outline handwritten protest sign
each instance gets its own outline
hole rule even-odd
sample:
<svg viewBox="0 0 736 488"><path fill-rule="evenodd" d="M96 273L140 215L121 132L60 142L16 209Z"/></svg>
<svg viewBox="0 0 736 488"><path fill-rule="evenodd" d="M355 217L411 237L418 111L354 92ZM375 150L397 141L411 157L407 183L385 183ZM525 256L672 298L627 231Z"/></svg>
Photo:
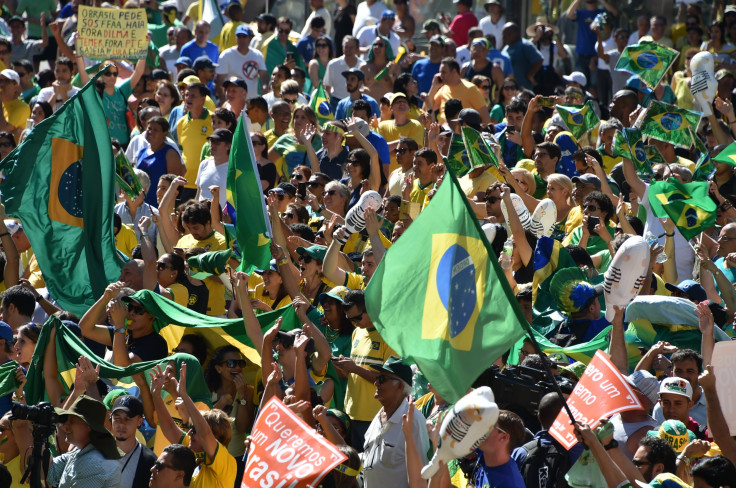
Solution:
<svg viewBox="0 0 736 488"><path fill-rule="evenodd" d="M731 437L736 435L736 397L733 393L736 389L736 342L726 341L715 343L715 346L711 362L714 368L714 372L716 377L716 387L723 414L728 424Z"/></svg>
<svg viewBox="0 0 736 488"><path fill-rule="evenodd" d="M616 413L643 408L632 389L624 377L606 355L599 350L586 368L582 377L567 400L568 405L574 417L576 422L584 423L595 426L601 418L610 416ZM569 417L563 408L548 432L568 450L578 443Z"/></svg>
<svg viewBox="0 0 736 488"><path fill-rule="evenodd" d="M297 416L277 398L271 398L261 412L251 434L251 442L243 478L241 484L241 488L248 488L256 486L275 486L293 488L305 488L309 485L314 485L336 466L347 459L345 455Z"/></svg>
<svg viewBox="0 0 736 488"><path fill-rule="evenodd" d="M147 33L148 33L147 18L145 9L121 9L89 7L80 5L78 13L79 17L78 26L79 37L78 46L82 55L92 59L141 59L146 57L148 45Z"/></svg>

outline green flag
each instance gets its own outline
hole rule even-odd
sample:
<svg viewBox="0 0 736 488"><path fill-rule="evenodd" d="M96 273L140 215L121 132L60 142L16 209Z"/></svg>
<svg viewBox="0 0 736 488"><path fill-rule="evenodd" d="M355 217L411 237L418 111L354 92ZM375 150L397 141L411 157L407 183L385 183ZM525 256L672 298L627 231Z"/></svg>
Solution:
<svg viewBox="0 0 736 488"><path fill-rule="evenodd" d="M546 354L557 353L561 353L571 359L585 363L587 365L592 359L597 350L607 350L610 344L609 335L612 327L608 326L592 339L588 342L580 343L570 347L561 347L551 342L543 335L534 329L533 332L542 352ZM520 363L519 358L519 353L523 346L524 338L522 338L513 347L509 356L508 363L514 365Z"/></svg>
<svg viewBox="0 0 736 488"><path fill-rule="evenodd" d="M716 169L715 163L713 161L710 157L709 152L700 138L696 136L695 138L695 147L698 157L693 175L693 181L707 181L715 173Z"/></svg>
<svg viewBox="0 0 736 488"><path fill-rule="evenodd" d="M115 173L116 181L121 190L132 200L134 200L143 192L143 188L130 163L122 150L121 149L115 157Z"/></svg>
<svg viewBox="0 0 736 488"><path fill-rule="evenodd" d="M689 240L704 230L714 225L716 216L716 203L709 197L708 182L700 182L682 183L673 177L666 181L656 181L651 184L649 191L649 201L653 212L656 217L673 219L676 225L684 237Z"/></svg>
<svg viewBox="0 0 736 488"><path fill-rule="evenodd" d="M491 248L454 175L450 172L429 204L398 241L387 252L366 288L366 309L383 339L406 360L415 362L442 397L452 403L458 400L489 363L503 354L524 334L525 319ZM418 240L426 244L417 247Z"/></svg>
<svg viewBox="0 0 736 488"><path fill-rule="evenodd" d="M99 97L94 88L98 74L49 118L37 125L27 138L0 163L0 169L6 176L0 187L7 214L20 219L28 237L50 293L59 303L62 308L82 316L103 292L108 284L118 279L122 263L116 254L113 230L113 214L115 166L107 123Z"/></svg>
<svg viewBox="0 0 736 488"><path fill-rule="evenodd" d="M655 146L651 145L646 145L648 146L644 146L646 155L650 163L657 163L666 164L665 160L659 151Z"/></svg>
<svg viewBox="0 0 736 488"><path fill-rule="evenodd" d="M498 161L496 155L492 149L487 143L482 134L476 130L470 127L461 127L462 138L468 157L471 168L490 166L498 167Z"/></svg>
<svg viewBox="0 0 736 488"><path fill-rule="evenodd" d="M247 123L242 113L234 134L229 159L227 178L227 201L231 203L235 210L236 216L236 235L242 258L241 269L249 274L256 269L267 269L271 258L270 249L270 239L271 231L258 171L258 167L250 137L247 131Z"/></svg>
<svg viewBox="0 0 736 488"><path fill-rule="evenodd" d="M613 151L613 156L629 159L633 162L638 175L650 179L654 174L643 143L641 131L634 128L625 128L621 131L617 131L614 136Z"/></svg>
<svg viewBox="0 0 736 488"><path fill-rule="evenodd" d="M457 177L462 177L470 171L470 164L467 152L461 135L453 133L448 151L448 154L444 159L445 166Z"/></svg>
<svg viewBox="0 0 736 488"><path fill-rule="evenodd" d="M322 81L321 80L311 101L310 105L317 116L318 121L321 125L330 120L334 120L334 116L331 111L330 102L330 98L323 87Z"/></svg>
<svg viewBox="0 0 736 488"><path fill-rule="evenodd" d="M658 44L654 42L644 41L632 46L627 46L622 53L614 70L625 71L637 75L653 90L659 83L679 55L678 51Z"/></svg>
<svg viewBox="0 0 736 488"><path fill-rule="evenodd" d="M600 122L598 115L594 112L592 101L588 100L583 106L571 105L557 105L556 107L559 114L569 130L578 141L586 132L595 128Z"/></svg>
<svg viewBox="0 0 736 488"><path fill-rule="evenodd" d="M720 163L726 164L732 166L736 166L736 142L730 144L725 148L717 155L713 159L713 161Z"/></svg>
<svg viewBox="0 0 736 488"><path fill-rule="evenodd" d="M635 127L640 129L643 134L655 139L688 149L694 144L695 132L701 117L701 113L680 108L676 106L657 101L652 101L648 108L641 114L636 122Z"/></svg>

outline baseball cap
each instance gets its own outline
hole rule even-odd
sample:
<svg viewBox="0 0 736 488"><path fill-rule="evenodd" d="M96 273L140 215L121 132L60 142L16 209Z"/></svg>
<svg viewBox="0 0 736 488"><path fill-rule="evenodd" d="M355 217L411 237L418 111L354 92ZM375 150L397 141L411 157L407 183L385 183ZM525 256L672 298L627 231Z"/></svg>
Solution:
<svg viewBox="0 0 736 488"><path fill-rule="evenodd" d="M208 56L201 56L196 58L192 66L193 70L208 69L215 69L218 65L211 60Z"/></svg>
<svg viewBox="0 0 736 488"><path fill-rule="evenodd" d="M637 75L633 75L629 77L626 83L626 88L648 95L652 93L652 91Z"/></svg>
<svg viewBox="0 0 736 488"><path fill-rule="evenodd" d="M682 452L686 445L697 438L692 431L688 430L684 423L678 420L665 420L657 430L651 430L647 432L647 437L658 437L666 440L674 450L678 453Z"/></svg>
<svg viewBox="0 0 736 488"><path fill-rule="evenodd" d="M356 76L362 81L364 81L365 77L364 73L358 68L357 67L353 67L341 73L343 77L347 78L348 75L352 74Z"/></svg>
<svg viewBox="0 0 736 488"><path fill-rule="evenodd" d="M387 19L391 19L391 20L395 19L395 12L394 12L391 10L387 9L383 11L381 15L381 20Z"/></svg>
<svg viewBox="0 0 736 488"><path fill-rule="evenodd" d="M473 128L480 131L481 122L482 122L480 114L475 109L465 108L460 111L457 118L451 122L464 123Z"/></svg>
<svg viewBox="0 0 736 488"><path fill-rule="evenodd" d="M192 59L186 56L181 56L176 60L175 65L182 64L187 65L185 66L191 67L192 65Z"/></svg>
<svg viewBox="0 0 736 488"><path fill-rule="evenodd" d="M579 361L577 361L569 365L560 367L560 374L574 377L574 380L579 380L582 376L586 368L586 364Z"/></svg>
<svg viewBox="0 0 736 488"><path fill-rule="evenodd" d="M627 382L636 388L650 400L653 404L657 403L659 386L658 379L646 370L638 370L626 377Z"/></svg>
<svg viewBox="0 0 736 488"><path fill-rule="evenodd" d="M686 379L677 377L668 377L661 382L659 390L659 395L666 394L674 394L684 396L691 400L692 400L693 390L691 384Z"/></svg>
<svg viewBox="0 0 736 488"><path fill-rule="evenodd" d="M724 68L719 70L715 73L715 78L718 82L719 81L727 76L732 76L730 77L734 78L734 73L729 70Z"/></svg>
<svg viewBox="0 0 736 488"><path fill-rule="evenodd" d="M271 270L272 271L278 272L278 265L276 260L275 259L271 259L269 263L269 268L267 269L258 269L254 270L256 274L262 275L267 271Z"/></svg>
<svg viewBox="0 0 736 488"><path fill-rule="evenodd" d="M16 234L19 231L23 230L22 224L19 222L15 220L11 219L4 219L4 223L8 231L11 235L12 236Z"/></svg>
<svg viewBox="0 0 736 488"><path fill-rule="evenodd" d="M571 180L573 184L579 182L586 184L591 184L595 186L597 190L601 190L601 182L599 178L595 175L591 174L585 174L573 177Z"/></svg>
<svg viewBox="0 0 736 488"><path fill-rule="evenodd" d="M1 71L0 72L0 78L5 78L17 84L20 84L20 77L17 72L11 69L5 69Z"/></svg>
<svg viewBox="0 0 736 488"><path fill-rule="evenodd" d="M406 95L404 93L400 92L395 92L397 93L393 93L391 97L389 98L390 104L391 106L397 100L401 98L405 99L403 100L408 100Z"/></svg>
<svg viewBox="0 0 736 488"><path fill-rule="evenodd" d="M117 411L124 411L129 417L142 416L144 412L142 402L136 397L132 395L121 395L114 402L111 411L113 414Z"/></svg>
<svg viewBox="0 0 736 488"><path fill-rule="evenodd" d="M445 46L445 40L443 36L438 34L436 34L430 38L429 43L436 43L443 47Z"/></svg>
<svg viewBox="0 0 736 488"><path fill-rule="evenodd" d="M246 82L242 79L237 77L231 77L222 84L225 89L229 86L233 85L244 89L248 92L248 87Z"/></svg>
<svg viewBox="0 0 736 488"><path fill-rule="evenodd" d="M15 15L10 18L7 23L8 23L9 26L12 22L20 22L25 25L25 22L23 18L19 16Z"/></svg>
<svg viewBox="0 0 736 488"><path fill-rule="evenodd" d="M319 303L323 305L326 299L330 297L335 299L343 304L345 295L349 292L348 288L344 286L337 286L330 289L328 292L319 294Z"/></svg>
<svg viewBox="0 0 736 488"><path fill-rule="evenodd" d="M220 141L228 143L232 142L233 135L231 131L227 129L219 128L215 129L211 135L207 137L207 139L216 141Z"/></svg>
<svg viewBox="0 0 736 488"><path fill-rule="evenodd" d="M277 187L277 189L281 189L286 193L291 195L292 196L296 196L297 192L297 187L292 184L288 182L281 182Z"/></svg>
<svg viewBox="0 0 736 488"><path fill-rule="evenodd" d="M410 366L406 365L401 358L392 355L380 366L373 366L374 369L383 373L388 373L397 377L406 383L411 386L413 382L413 374Z"/></svg>
<svg viewBox="0 0 736 488"><path fill-rule="evenodd" d="M736 5L727 5L724 10L724 14L732 13L736 13Z"/></svg>
<svg viewBox="0 0 736 488"><path fill-rule="evenodd" d="M671 292L679 291L687 295L692 301L701 302L707 300L707 295L703 287L697 282L693 280L685 280L676 285L667 282L664 287Z"/></svg>
<svg viewBox="0 0 736 488"><path fill-rule="evenodd" d="M236 36L239 35L244 35L252 37L254 36L254 34L252 30L248 25L242 24L237 27L235 32Z"/></svg>
<svg viewBox="0 0 736 488"><path fill-rule="evenodd" d="M326 248L318 245L314 245L307 248L300 246L296 248L296 252L301 256L307 255L314 259L322 261L324 260L327 250Z"/></svg>
<svg viewBox="0 0 736 488"><path fill-rule="evenodd" d="M432 19L425 21L422 26L422 33L424 33L433 30L437 30L441 29L440 25L438 21L433 19Z"/></svg>
<svg viewBox="0 0 736 488"><path fill-rule="evenodd" d="M179 83L179 86L184 85L188 86L194 83L201 83L201 81L199 77L195 75L191 75L186 77Z"/></svg>
<svg viewBox="0 0 736 488"><path fill-rule="evenodd" d="M568 82L573 82L583 86L587 85L587 79L584 73L578 71L574 71L569 75L563 75L563 79Z"/></svg>
<svg viewBox="0 0 736 488"><path fill-rule="evenodd" d="M6 341L6 345L10 348L13 344L13 331L11 326L7 323L3 321L0 321L0 337Z"/></svg>

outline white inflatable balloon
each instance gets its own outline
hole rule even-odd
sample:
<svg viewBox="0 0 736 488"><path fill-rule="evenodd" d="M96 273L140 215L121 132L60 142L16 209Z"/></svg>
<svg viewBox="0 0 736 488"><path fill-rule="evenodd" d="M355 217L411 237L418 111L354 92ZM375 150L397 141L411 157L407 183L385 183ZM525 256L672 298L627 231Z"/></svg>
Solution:
<svg viewBox="0 0 736 488"><path fill-rule="evenodd" d="M439 461L446 463L450 460L466 456L486 439L498 418L499 410L492 391L489 387L485 386L476 389L461 398L444 417L439 433L438 447L429 463L422 469L421 476L425 479L430 479L439 469Z"/></svg>
<svg viewBox="0 0 736 488"><path fill-rule="evenodd" d="M604 284L604 293L606 305L605 319L611 322L615 314L613 306L626 307L636 296L645 280L650 258L650 248L645 239L639 236L633 236L626 240L617 251L605 275Z"/></svg>
<svg viewBox="0 0 736 488"><path fill-rule="evenodd" d="M481 227L485 234L488 241L488 242L492 244L495 239L497 230L496 224L488 223L482 225L482 227Z"/></svg>
<svg viewBox="0 0 736 488"><path fill-rule="evenodd" d="M557 211L556 206L552 200L548 198L544 198L536 207L531 217L530 230L538 237L545 236L550 237L554 230L557 219Z"/></svg>
<svg viewBox="0 0 736 488"><path fill-rule="evenodd" d="M704 116L708 116L712 115L712 104L717 92L718 83L715 78L714 73L714 59L712 54L706 51L702 51L693 56L690 62L690 67L692 74L690 89L691 93L696 104L695 108L700 110Z"/></svg>
<svg viewBox="0 0 736 488"><path fill-rule="evenodd" d="M519 195L513 193L509 196L511 196L512 203L517 215L518 215L522 225L525 230L530 230L531 224L531 215L524 203L522 199ZM505 222L509 223L509 219L506 206L505 201L501 200L501 209L505 219Z"/></svg>
<svg viewBox="0 0 736 488"><path fill-rule="evenodd" d="M379 193L371 190L362 194L359 200L348 212L345 218L345 232L342 239L335 238L341 245L345 244L350 236L354 233L362 231L365 227L365 220L364 216L367 209L377 210L382 205L382 200Z"/></svg>

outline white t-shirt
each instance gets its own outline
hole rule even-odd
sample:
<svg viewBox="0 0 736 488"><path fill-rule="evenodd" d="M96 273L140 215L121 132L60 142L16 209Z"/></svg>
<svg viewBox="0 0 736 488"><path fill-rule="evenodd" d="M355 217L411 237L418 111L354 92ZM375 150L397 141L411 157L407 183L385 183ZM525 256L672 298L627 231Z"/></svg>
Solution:
<svg viewBox="0 0 736 488"><path fill-rule="evenodd" d="M301 32L301 37L306 37L310 32L310 23L314 17L318 16L323 18L325 21L325 32L328 36L332 36L332 19L331 15L328 10L323 7L315 11L312 11L309 16L306 20L303 28Z"/></svg>
<svg viewBox="0 0 736 488"><path fill-rule="evenodd" d="M232 77L237 77L245 80L248 87L247 99L258 97L259 72L267 70L263 54L259 51L251 49L244 55L239 52L236 47L231 47L222 52L219 58L216 73L219 75L225 75L226 79Z"/></svg>
<svg viewBox="0 0 736 488"><path fill-rule="evenodd" d="M46 102L50 104L54 111L58 110L61 106L63 102L57 102L57 98L53 87L42 88L37 97L37 102ZM70 87L67 93L68 98L72 97L76 93L81 89L70 85Z"/></svg>
<svg viewBox="0 0 736 488"><path fill-rule="evenodd" d="M217 185L223 190L225 189L227 180L228 163L226 162L217 166L211 157L202 161L199 167L195 185L200 189L200 200L207 199L211 199L212 195L208 188L213 185ZM221 190L219 202L221 208L226 204L227 192Z"/></svg>
<svg viewBox="0 0 736 488"><path fill-rule="evenodd" d="M379 35L377 26L366 26L361 29L357 37L359 41L359 45L362 47L369 47L376 39ZM391 45L393 56L390 60L391 62L397 54L401 41L398 35L392 30L388 37Z"/></svg>
<svg viewBox="0 0 736 488"><path fill-rule="evenodd" d="M617 46L614 39L612 34L609 38L603 41L603 51L606 52L613 50L617 50ZM608 71L610 69L608 64L599 57L597 61L597 70L604 70ZM599 41L596 41L595 48L597 53Z"/></svg>
<svg viewBox="0 0 736 488"><path fill-rule="evenodd" d="M173 45L168 45L164 46L159 49L159 54L160 58L164 60L166 64L167 71L170 73L176 73L176 61L179 57L180 51L175 44Z"/></svg>
<svg viewBox="0 0 736 488"><path fill-rule="evenodd" d="M466 63L470 61L470 52L467 46L463 45L456 49L456 60L461 67Z"/></svg>
<svg viewBox="0 0 736 488"><path fill-rule="evenodd" d="M345 60L344 55L330 61L326 68L322 85L332 87L331 96L340 99L346 98L349 94L346 87L346 78L341 74L351 68ZM357 62L354 68L360 68L365 62L361 59L357 57Z"/></svg>
<svg viewBox="0 0 736 488"><path fill-rule="evenodd" d="M503 26L505 25L506 21L505 17L506 16L502 15L497 23L492 23L490 15L482 18L479 22L479 27L482 31L484 36L491 34L495 37L495 44L497 48L503 44L502 35Z"/></svg>
<svg viewBox="0 0 736 488"><path fill-rule="evenodd" d="M366 24L367 17L372 17L377 24L380 19L382 12L388 8L383 2L379 1L376 2L372 5L368 5L366 1L362 1L357 7L355 20L352 35L358 37L358 33Z"/></svg>

